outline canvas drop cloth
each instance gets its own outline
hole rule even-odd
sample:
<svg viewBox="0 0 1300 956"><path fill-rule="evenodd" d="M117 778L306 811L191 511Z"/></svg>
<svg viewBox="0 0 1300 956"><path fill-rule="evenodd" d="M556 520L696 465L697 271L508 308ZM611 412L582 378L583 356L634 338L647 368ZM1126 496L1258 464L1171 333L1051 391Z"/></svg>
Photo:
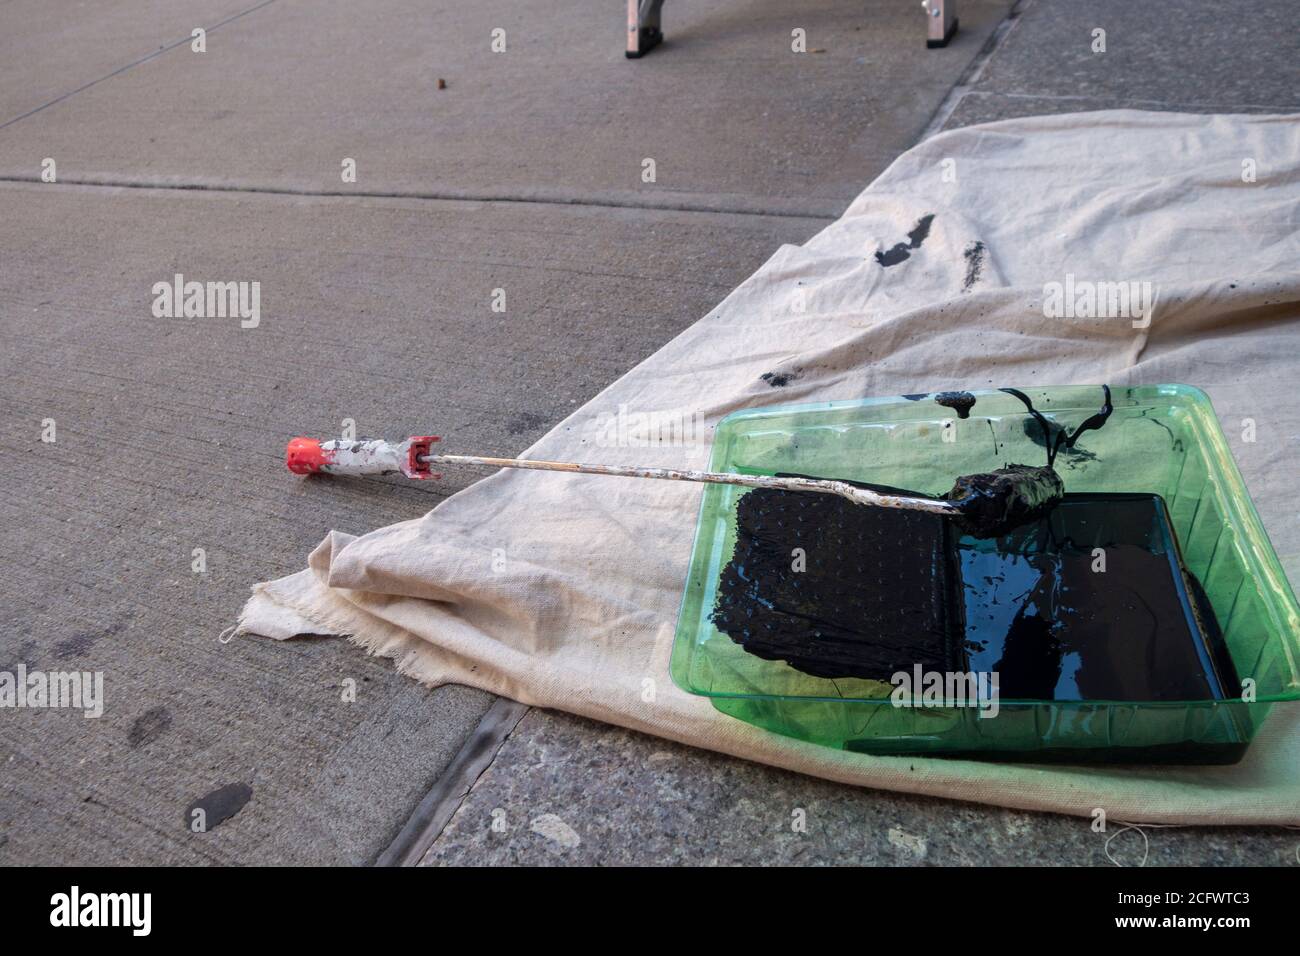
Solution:
<svg viewBox="0 0 1300 956"><path fill-rule="evenodd" d="M1006 121L943 133L906 152L833 223L803 246L785 246L711 312L524 451L531 457L705 468L714 423L732 411L758 406L1009 385L1186 383L1204 387L1211 396L1268 531L1292 581L1300 580L1300 540L1295 493L1300 431L1300 116L1214 116L1112 111ZM1083 815L1103 806L1112 819L1158 823L1300 823L1300 716L1292 705L1276 706L1242 764L1202 768L1023 765L853 754L782 738L717 713L707 700L678 691L668 675L669 652L700 501L700 485L505 470L485 478L425 515L357 537L334 531L311 553L308 570L254 588L240 630L282 639L306 632L344 634L430 685L453 682L804 773L866 786ZM1129 318L1047 318L1043 313L1044 285L1067 277L1090 281L1151 281L1159 292L1150 328L1136 330ZM603 447L592 423L634 414L699 412L707 428L701 441L681 447ZM908 232L933 213L929 235L898 264L882 268L874 253L910 243ZM1238 442L1246 417L1256 422L1257 443ZM976 276L966 252L978 241L985 251Z"/></svg>

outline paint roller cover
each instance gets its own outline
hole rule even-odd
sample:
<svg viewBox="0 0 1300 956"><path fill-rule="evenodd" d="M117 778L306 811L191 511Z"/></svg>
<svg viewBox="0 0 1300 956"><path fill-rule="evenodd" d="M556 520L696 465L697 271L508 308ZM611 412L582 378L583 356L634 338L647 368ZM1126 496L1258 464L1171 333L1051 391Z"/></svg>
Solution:
<svg viewBox="0 0 1300 956"><path fill-rule="evenodd" d="M1016 527L1044 516L1064 498L1064 486L1062 480L1052 467L1039 467L1013 464L994 472L959 477L945 498L958 505L961 512L957 522L966 533L982 538L997 537Z"/></svg>

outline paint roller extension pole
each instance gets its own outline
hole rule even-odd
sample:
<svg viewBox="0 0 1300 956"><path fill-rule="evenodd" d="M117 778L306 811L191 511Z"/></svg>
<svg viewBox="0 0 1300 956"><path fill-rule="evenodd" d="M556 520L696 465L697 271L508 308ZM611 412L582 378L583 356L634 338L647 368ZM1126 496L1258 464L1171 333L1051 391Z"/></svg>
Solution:
<svg viewBox="0 0 1300 956"><path fill-rule="evenodd" d="M892 507L944 515L956 514L957 508L949 502L910 496L881 494L838 480L785 477L632 466L616 466L540 460L500 458L459 455L427 455L421 459L428 463L477 465L481 466L552 471L597 475L726 484L755 488L837 494L856 503L879 507Z"/></svg>
<svg viewBox="0 0 1300 956"><path fill-rule="evenodd" d="M417 479L441 477L430 469L430 464L454 464L612 476L726 484L755 488L836 494L858 504L879 507L889 507L955 517L961 513L955 504L947 501L903 495L880 494L843 481L674 469L606 465L461 455L431 455L431 445L439 440L436 436L415 436L399 444L381 440L321 441L304 437L295 438L288 445L285 458L289 470L297 474L376 475L398 473Z"/></svg>

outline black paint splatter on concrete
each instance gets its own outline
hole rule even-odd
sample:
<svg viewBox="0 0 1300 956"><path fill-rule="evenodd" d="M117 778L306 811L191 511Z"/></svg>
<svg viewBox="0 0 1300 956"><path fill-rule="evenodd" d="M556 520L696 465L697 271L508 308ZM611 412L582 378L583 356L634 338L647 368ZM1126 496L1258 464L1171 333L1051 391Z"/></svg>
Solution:
<svg viewBox="0 0 1300 956"><path fill-rule="evenodd" d="M35 668L38 645L36 641L28 639L21 643L12 657L4 666L0 667L0 671L15 672L20 664L30 669Z"/></svg>
<svg viewBox="0 0 1300 956"><path fill-rule="evenodd" d="M768 385L774 388L785 387L791 382L796 380L801 376L796 372L768 372L761 375L761 380L765 381Z"/></svg>
<svg viewBox="0 0 1300 956"><path fill-rule="evenodd" d="M981 277L986 249L982 241L975 241L966 247L963 253L966 264L966 270L963 285L963 291L969 291Z"/></svg>
<svg viewBox="0 0 1300 956"><path fill-rule="evenodd" d="M56 656L62 659L79 657L86 654L101 635L96 632L82 631L56 644L54 649Z"/></svg>
<svg viewBox="0 0 1300 956"><path fill-rule="evenodd" d="M530 412L524 412L511 420L505 427L510 435L519 435L529 433L546 424L548 420L546 416Z"/></svg>
<svg viewBox="0 0 1300 956"><path fill-rule="evenodd" d="M221 787L198 799L187 807L184 820L186 829L193 831L196 825L195 810L203 810L203 832L209 831L236 815L248 803L253 793L251 786L241 782L235 782Z"/></svg>
<svg viewBox="0 0 1300 956"><path fill-rule="evenodd" d="M969 418L970 409L975 405L976 399L974 395L965 391L947 391L936 394L935 401L939 405L952 408L961 420Z"/></svg>
<svg viewBox="0 0 1300 956"><path fill-rule="evenodd" d="M899 243L887 250L882 250L875 253L876 261L883 267L890 267L904 261L909 258L913 250L919 249L929 234L930 228L935 216L934 214L926 214L918 220L914 227L908 234L908 243Z"/></svg>
<svg viewBox="0 0 1300 956"><path fill-rule="evenodd" d="M168 709L162 706L157 706L141 714L134 722L128 734L128 743L133 749L151 743L163 734L172 725L172 717Z"/></svg>
<svg viewBox="0 0 1300 956"><path fill-rule="evenodd" d="M61 659L74 658L86 655L95 644L102 639L120 634L126 627L126 620L120 620L111 624L102 631L81 631L55 645L53 649L55 656Z"/></svg>

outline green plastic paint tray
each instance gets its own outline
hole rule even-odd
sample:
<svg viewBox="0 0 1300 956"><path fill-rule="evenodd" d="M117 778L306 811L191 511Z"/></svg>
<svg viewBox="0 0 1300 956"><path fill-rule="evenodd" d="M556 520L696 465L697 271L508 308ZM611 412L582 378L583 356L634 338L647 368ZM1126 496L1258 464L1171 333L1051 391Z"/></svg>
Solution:
<svg viewBox="0 0 1300 956"><path fill-rule="evenodd" d="M880 754L924 754L1026 760L1227 764L1239 760L1274 702L1300 700L1300 609L1250 499L1206 394L1183 384L1112 389L1113 414L1103 428L1084 433L1073 452L1062 451L1056 463L1069 495L1090 500L1153 498L1157 521L1143 540L1168 557L1182 602L1210 623L1223 684L1220 699L1060 699L1060 695L999 697L995 717L973 702L942 696L900 707L890 682L812 676L783 662L756 657L715 627L712 619L721 575L735 548L737 503L747 489L725 485L706 486L671 659L672 678L684 691L709 697L719 711L773 732L831 747ZM942 495L957 476L994 470L1008 463L1043 464L1042 430L1018 399L999 390L974 391L975 403L965 420L927 395L756 409L729 415L717 427L710 469L753 474L791 473L845 479ZM1070 386L1023 390L1051 422L1071 429L1096 412L1103 401L1100 386ZM1007 559L954 532L955 560L973 567L981 561ZM1133 658L1126 667L1160 667L1160 661Z"/></svg>

